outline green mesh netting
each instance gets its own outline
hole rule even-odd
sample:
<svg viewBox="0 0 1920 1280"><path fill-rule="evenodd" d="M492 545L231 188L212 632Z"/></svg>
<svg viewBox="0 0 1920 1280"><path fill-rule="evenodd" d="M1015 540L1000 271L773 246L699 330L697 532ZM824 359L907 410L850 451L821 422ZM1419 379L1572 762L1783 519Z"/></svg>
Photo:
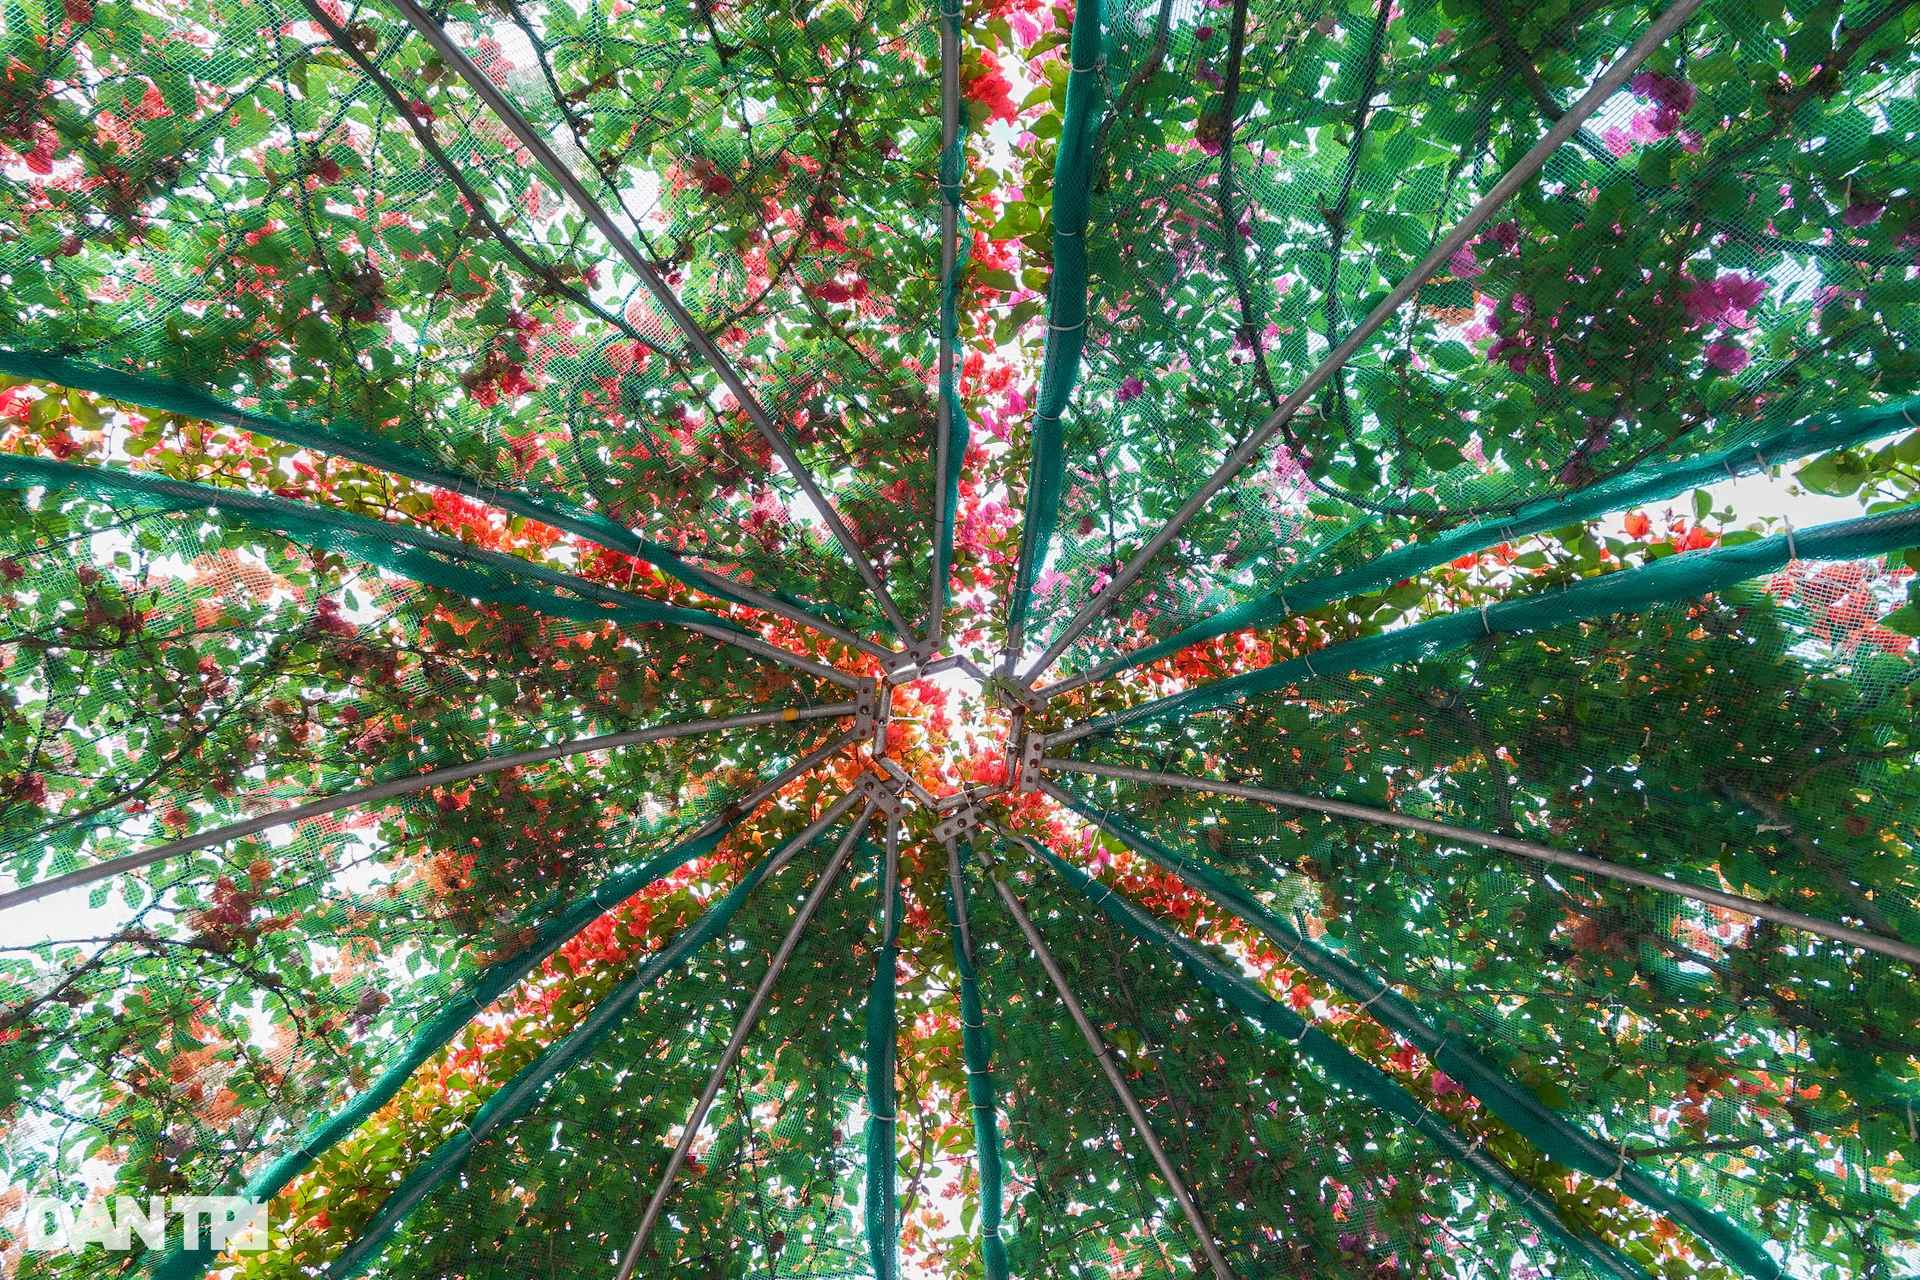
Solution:
<svg viewBox="0 0 1920 1280"><path fill-rule="evenodd" d="M0 13L0 1275L200 1280L519 1278L732 1278L1892 1280L1920 1273L1920 652L1920 4L1610 0L1085 0L488 0L19 0ZM184 1230L182 1197L264 1203L271 1248Z"/></svg>

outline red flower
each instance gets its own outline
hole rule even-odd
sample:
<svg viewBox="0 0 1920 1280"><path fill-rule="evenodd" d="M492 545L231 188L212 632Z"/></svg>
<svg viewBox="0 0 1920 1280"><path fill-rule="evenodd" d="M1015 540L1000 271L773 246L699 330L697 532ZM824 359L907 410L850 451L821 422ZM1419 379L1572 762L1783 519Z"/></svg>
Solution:
<svg viewBox="0 0 1920 1280"><path fill-rule="evenodd" d="M703 190L708 196L723 197L733 192L735 184L727 175L719 170L711 161L702 159L693 166L693 174L699 181Z"/></svg>
<svg viewBox="0 0 1920 1280"><path fill-rule="evenodd" d="M995 68L989 68L966 83L964 92L968 99L980 103L988 108L988 118L1012 122L1016 119L1017 108L1011 98L1012 84Z"/></svg>
<svg viewBox="0 0 1920 1280"><path fill-rule="evenodd" d="M1625 532L1631 537L1637 539L1646 537L1651 530L1652 522L1644 512L1636 511L1626 514L1623 524Z"/></svg>

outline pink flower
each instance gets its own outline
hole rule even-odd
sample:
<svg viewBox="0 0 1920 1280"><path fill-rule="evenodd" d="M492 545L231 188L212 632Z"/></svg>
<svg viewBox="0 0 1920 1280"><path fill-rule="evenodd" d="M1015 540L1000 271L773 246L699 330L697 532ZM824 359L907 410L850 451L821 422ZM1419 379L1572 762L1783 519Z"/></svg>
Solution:
<svg viewBox="0 0 1920 1280"><path fill-rule="evenodd" d="M1855 229L1870 225L1879 220L1886 208L1883 202L1869 200L1851 205L1841 214L1841 221L1846 227Z"/></svg>
<svg viewBox="0 0 1920 1280"><path fill-rule="evenodd" d="M1624 158L1633 150L1634 142L1626 133L1616 126L1607 128L1603 136L1603 140L1609 151L1615 158Z"/></svg>
<svg viewBox="0 0 1920 1280"><path fill-rule="evenodd" d="M1705 352L1705 357L1708 364L1713 369L1730 374L1738 373L1750 363L1751 355L1744 347L1729 343L1714 342L1707 345Z"/></svg>
<svg viewBox="0 0 1920 1280"><path fill-rule="evenodd" d="M1704 283L1698 283L1682 293L1681 300L1693 325L1719 325L1736 329L1751 328L1748 314L1765 295L1767 286L1765 281L1733 272Z"/></svg>
<svg viewBox="0 0 1920 1280"><path fill-rule="evenodd" d="M1466 1092L1462 1086L1440 1071L1433 1071L1430 1077L1430 1084L1435 1097L1445 1096L1451 1094L1466 1097Z"/></svg>
<svg viewBox="0 0 1920 1280"><path fill-rule="evenodd" d="M1634 76L1630 84L1630 90L1635 96L1657 103L1661 108L1674 114L1675 119L1690 110L1697 100L1697 88L1683 78L1663 76L1643 71Z"/></svg>
<svg viewBox="0 0 1920 1280"><path fill-rule="evenodd" d="M1471 245L1464 245L1451 256L1450 269L1456 277L1464 279L1483 274L1484 268L1478 262Z"/></svg>
<svg viewBox="0 0 1920 1280"><path fill-rule="evenodd" d="M1670 137L1678 127L1680 117L1669 109L1650 107L1637 114L1632 121L1631 136L1636 142L1651 143Z"/></svg>
<svg viewBox="0 0 1920 1280"><path fill-rule="evenodd" d="M1140 397L1144 391L1144 385L1141 379L1136 376L1129 375L1122 382L1119 388L1117 398L1119 402L1124 404Z"/></svg>

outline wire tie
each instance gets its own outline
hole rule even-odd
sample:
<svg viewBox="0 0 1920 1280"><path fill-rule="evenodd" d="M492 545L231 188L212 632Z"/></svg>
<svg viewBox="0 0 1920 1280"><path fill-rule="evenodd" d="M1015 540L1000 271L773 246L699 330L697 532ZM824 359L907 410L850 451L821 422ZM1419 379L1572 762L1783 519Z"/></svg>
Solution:
<svg viewBox="0 0 1920 1280"><path fill-rule="evenodd" d="M1493 635L1487 615L1488 605L1483 602L1479 607L1479 613L1482 619L1484 631L1489 636Z"/></svg>
<svg viewBox="0 0 1920 1280"><path fill-rule="evenodd" d="M1753 453L1759 460L1763 468L1770 469L1772 465L1766 457L1762 454L1757 445L1749 445Z"/></svg>
<svg viewBox="0 0 1920 1280"><path fill-rule="evenodd" d="M963 1027L983 1030L987 1028L987 1024L983 1022L977 1023L967 1022L963 1017L962 1022Z"/></svg>
<svg viewBox="0 0 1920 1280"><path fill-rule="evenodd" d="M1910 426L1920 427L1920 422L1916 422L1903 404L1900 410L1902 416Z"/></svg>
<svg viewBox="0 0 1920 1280"><path fill-rule="evenodd" d="M1302 660L1310 675L1317 678L1319 673L1315 670L1312 664L1310 655L1302 654Z"/></svg>
<svg viewBox="0 0 1920 1280"><path fill-rule="evenodd" d="M1737 483L1738 476L1731 467L1730 459L1723 459L1723 468L1729 476L1730 479Z"/></svg>
<svg viewBox="0 0 1920 1280"><path fill-rule="evenodd" d="M1795 545L1794 532L1790 519L1783 517L1783 523L1785 527L1785 533L1791 562L1798 560L1797 549Z"/></svg>
<svg viewBox="0 0 1920 1280"><path fill-rule="evenodd" d="M1617 1181L1624 1170L1627 1160L1626 1149L1627 1139L1623 1136L1619 1145L1616 1167L1612 1174L1608 1177L1607 1181Z"/></svg>
<svg viewBox="0 0 1920 1280"><path fill-rule="evenodd" d="M875 1112L869 1112L870 1119L891 1123L896 1122L898 1118L897 1114L887 1115Z"/></svg>
<svg viewBox="0 0 1920 1280"><path fill-rule="evenodd" d="M1368 1008L1380 998L1388 993L1388 988L1383 984L1376 993L1363 1002L1359 1007L1364 1010Z"/></svg>
<svg viewBox="0 0 1920 1280"><path fill-rule="evenodd" d="M1093 66L1087 67L1082 67L1070 64L1070 71L1077 74L1091 74L1095 72L1099 69L1099 63L1097 62Z"/></svg>
<svg viewBox="0 0 1920 1280"><path fill-rule="evenodd" d="M1049 330L1054 331L1066 332L1076 330L1083 328L1086 322L1085 317L1074 325L1064 326L1054 324L1050 321L1048 325Z"/></svg>

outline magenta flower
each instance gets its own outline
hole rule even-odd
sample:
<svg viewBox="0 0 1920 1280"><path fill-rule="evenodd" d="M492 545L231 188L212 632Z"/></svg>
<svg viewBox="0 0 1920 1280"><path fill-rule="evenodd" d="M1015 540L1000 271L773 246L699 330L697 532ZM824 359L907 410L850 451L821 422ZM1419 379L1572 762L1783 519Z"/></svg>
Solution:
<svg viewBox="0 0 1920 1280"><path fill-rule="evenodd" d="M1496 224L1489 234L1505 251L1513 251L1517 246L1522 235L1516 222L1509 220Z"/></svg>
<svg viewBox="0 0 1920 1280"><path fill-rule="evenodd" d="M1736 344L1717 342L1712 342L1706 347L1705 358L1710 367L1724 373L1735 374L1747 367L1751 360L1751 355L1746 349Z"/></svg>
<svg viewBox="0 0 1920 1280"><path fill-rule="evenodd" d="M1224 78L1207 64L1201 63L1196 68L1195 74L1197 78L1218 89L1224 85Z"/></svg>
<svg viewBox="0 0 1920 1280"><path fill-rule="evenodd" d="M1501 336L1488 350L1487 359L1491 362L1504 361L1514 375L1523 374L1531 360L1531 354L1528 348L1528 340L1523 334Z"/></svg>
<svg viewBox="0 0 1920 1280"><path fill-rule="evenodd" d="M1752 326L1747 314L1764 298L1767 286L1765 281L1735 272L1694 286L1682 293L1681 300L1693 325L1717 325L1742 330Z"/></svg>
<svg viewBox="0 0 1920 1280"><path fill-rule="evenodd" d="M1462 279L1470 278L1484 273L1484 267L1478 262L1471 245L1464 245L1451 256L1450 269L1455 276Z"/></svg>
<svg viewBox="0 0 1920 1280"><path fill-rule="evenodd" d="M1697 88L1683 78L1663 76L1643 71L1633 77L1629 87L1635 96L1654 102L1665 111L1672 113L1675 120L1690 110L1697 100Z"/></svg>
<svg viewBox="0 0 1920 1280"><path fill-rule="evenodd" d="M1195 29L1194 35L1196 40L1202 42L1210 40L1215 33L1214 28L1209 25L1201 25Z"/></svg>
<svg viewBox="0 0 1920 1280"><path fill-rule="evenodd" d="M1136 376L1129 375L1122 382L1119 388L1117 398L1119 402L1124 404L1140 397L1144 391L1144 383Z"/></svg>
<svg viewBox="0 0 1920 1280"><path fill-rule="evenodd" d="M1850 206L1841 214L1841 221L1846 227L1855 229L1870 225L1879 220L1886 208L1884 202L1872 201L1864 201Z"/></svg>

